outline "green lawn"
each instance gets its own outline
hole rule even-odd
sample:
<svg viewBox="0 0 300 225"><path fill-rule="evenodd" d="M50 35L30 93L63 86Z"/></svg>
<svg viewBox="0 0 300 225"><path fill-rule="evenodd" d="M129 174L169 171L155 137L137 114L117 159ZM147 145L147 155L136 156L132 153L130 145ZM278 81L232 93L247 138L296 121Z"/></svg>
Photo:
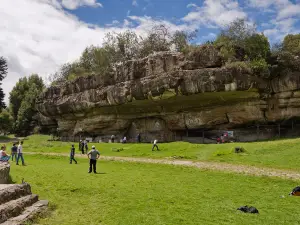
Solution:
<svg viewBox="0 0 300 225"><path fill-rule="evenodd" d="M87 174L88 164L87 159L79 159L79 164L69 164L67 157L32 155L25 158L27 166L23 167L12 164L11 173L13 181L18 182L23 178L32 185L33 192L39 194L41 199L48 199L50 203L50 208L54 210L50 216L41 220L39 224L55 225L76 224L81 225L86 224L121 225L186 224L228 224L233 225L250 224L300 224L300 218L297 211L300 201L300 197L286 196L297 183L289 180L285 180L230 174L220 172L202 171L194 168L178 167L167 165L159 165L104 161L98 162L98 171L104 174ZM260 212L259 216L241 213L235 209L246 204L256 206ZM283 194L286 198L280 198Z"/></svg>
<svg viewBox="0 0 300 225"><path fill-rule="evenodd" d="M272 141L247 143L215 144L192 144L184 142L179 142L159 144L161 151L159 152L152 152L151 150L152 144L118 144L120 143L111 144L107 143L95 144L89 144L89 148L94 145L101 151L102 155L113 156L147 157L152 158L163 158L170 157L180 159L185 159L209 161L223 162L261 166L285 169L291 169L296 171L300 171L300 159L299 155L300 151L300 138L296 139L287 139ZM51 137L40 135L34 135L24 141L24 152L68 152L72 143L62 142L46 141ZM236 146L241 146L246 149L246 153L240 154L236 154L231 150ZM122 148L125 150L118 152L112 151L112 148ZM78 143L74 143L77 150L78 148Z"/></svg>

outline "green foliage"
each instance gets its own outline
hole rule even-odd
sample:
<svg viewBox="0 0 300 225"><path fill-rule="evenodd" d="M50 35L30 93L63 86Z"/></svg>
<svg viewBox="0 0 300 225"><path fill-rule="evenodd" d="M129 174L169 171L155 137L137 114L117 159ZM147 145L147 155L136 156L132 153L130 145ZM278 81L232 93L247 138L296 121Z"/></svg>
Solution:
<svg viewBox="0 0 300 225"><path fill-rule="evenodd" d="M254 74L261 77L265 77L266 78L270 76L269 66L266 61L267 60L260 58L262 59L256 59L250 62L250 66Z"/></svg>
<svg viewBox="0 0 300 225"><path fill-rule="evenodd" d="M283 41L283 50L291 53L295 55L296 55L300 56L300 34L294 34L296 35L290 34L286 36Z"/></svg>
<svg viewBox="0 0 300 225"><path fill-rule="evenodd" d="M12 126L13 122L12 118L8 110L6 109L4 109L0 114L0 132L5 134L10 132L12 130Z"/></svg>
<svg viewBox="0 0 300 225"><path fill-rule="evenodd" d="M128 30L122 33L109 33L105 36L103 46L105 50L108 54L109 60L110 63L123 62L127 60L129 60L134 59L138 57L139 47L140 37L139 37L133 32Z"/></svg>
<svg viewBox="0 0 300 225"><path fill-rule="evenodd" d="M1 86L2 84L2 80L6 77L8 68L7 65L7 61L2 57L0 57L0 110L6 107L4 100L5 95Z"/></svg>
<svg viewBox="0 0 300 225"><path fill-rule="evenodd" d="M109 53L106 49L98 47L92 46L88 46L83 52L79 60L72 63L67 63L61 66L60 70L51 76L50 81L54 84L58 84L67 80L74 80L78 77L85 76L93 74L101 75L105 75L110 69L110 58Z"/></svg>
<svg viewBox="0 0 300 225"><path fill-rule="evenodd" d="M10 111L14 122L13 129L16 134L28 134L32 127L33 117L36 113L35 105L35 101L37 97L42 91L44 88L44 84L42 78L35 74L28 77L20 78L15 86L10 93L10 98L9 96L10 104Z"/></svg>
<svg viewBox="0 0 300 225"><path fill-rule="evenodd" d="M237 62L233 62L227 63L226 62L225 67L233 71L243 71L249 74L253 73L252 72L251 66L249 62L239 61L235 61Z"/></svg>
<svg viewBox="0 0 300 225"><path fill-rule="evenodd" d="M257 33L255 27L247 24L246 20L238 19L230 24L230 25L223 30L221 32L214 43L220 50L222 56L225 62L249 60L267 59L270 54L270 45L267 38L262 34Z"/></svg>

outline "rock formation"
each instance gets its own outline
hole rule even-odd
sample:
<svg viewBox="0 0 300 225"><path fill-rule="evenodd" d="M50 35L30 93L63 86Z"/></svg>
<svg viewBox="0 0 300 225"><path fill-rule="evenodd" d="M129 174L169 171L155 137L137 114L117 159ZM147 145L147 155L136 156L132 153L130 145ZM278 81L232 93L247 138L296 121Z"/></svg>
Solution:
<svg viewBox="0 0 300 225"><path fill-rule="evenodd" d="M9 180L10 164L8 163L1 163L0 161L0 184L7 184Z"/></svg>
<svg viewBox="0 0 300 225"><path fill-rule="evenodd" d="M80 135L94 137L96 141L100 138L106 138L113 134L120 137L125 135L130 139L141 133L143 141L149 141L155 138L166 141L176 140L190 131L233 129L256 123L273 123L299 117L300 109L300 72L296 70L285 70L273 78L265 78L254 75L251 71L242 67L234 67L224 66L218 50L211 46L204 46L198 51L193 52L186 56L181 53L167 52L158 53L139 60L130 61L118 66L112 74L82 77L60 86L52 86L42 93L37 102L37 109L43 116L44 125L53 127L57 126L60 135L66 139L77 139Z"/></svg>
<svg viewBox="0 0 300 225"><path fill-rule="evenodd" d="M10 163L0 163L0 224L7 225L18 225L25 224L38 216L46 210L48 205L48 201L44 200L39 200L38 196L31 193L31 187L28 183L16 184L7 184L9 180Z"/></svg>

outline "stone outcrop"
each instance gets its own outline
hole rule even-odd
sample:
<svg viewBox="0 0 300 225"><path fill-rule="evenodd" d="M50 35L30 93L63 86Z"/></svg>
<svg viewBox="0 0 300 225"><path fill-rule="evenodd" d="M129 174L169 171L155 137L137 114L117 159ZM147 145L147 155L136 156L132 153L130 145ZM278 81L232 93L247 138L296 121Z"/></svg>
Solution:
<svg viewBox="0 0 300 225"><path fill-rule="evenodd" d="M1 163L0 161L0 184L6 184L10 181L9 180L10 164L8 163Z"/></svg>
<svg viewBox="0 0 300 225"><path fill-rule="evenodd" d="M300 114L300 72L291 70L272 79L265 79L254 75L247 69L223 66L218 50L210 46L204 46L201 51L195 51L186 56L181 53L165 52L155 54L143 59L127 62L117 67L114 73L107 76L95 76L81 77L76 80L60 86L53 86L47 89L37 100L37 110L46 118L44 124L48 125L57 126L61 136L67 139L72 139L80 135L105 138L113 134L121 137L125 135L129 138L135 138L137 133L141 133L144 141L153 140L154 137L167 141L174 140L188 130L219 129L229 129L255 123L270 123L293 118L298 118Z"/></svg>
<svg viewBox="0 0 300 225"><path fill-rule="evenodd" d="M30 185L26 183L21 184L0 184L0 224L7 225L17 225L26 224L42 214L46 210L48 205L48 201L43 200L39 200L37 195L32 194Z"/></svg>

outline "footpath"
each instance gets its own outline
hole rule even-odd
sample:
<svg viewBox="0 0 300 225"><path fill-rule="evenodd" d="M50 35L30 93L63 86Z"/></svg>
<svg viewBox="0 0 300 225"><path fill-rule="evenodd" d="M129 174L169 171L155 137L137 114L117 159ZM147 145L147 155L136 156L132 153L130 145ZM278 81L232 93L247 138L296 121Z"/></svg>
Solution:
<svg viewBox="0 0 300 225"><path fill-rule="evenodd" d="M127 162L143 163L156 164L162 164L178 166L182 166L198 168L204 170L212 170L226 172L243 174L257 176L276 177L284 179L300 180L300 173L295 171L278 169L263 167L258 167L246 165L233 164L216 162L198 161L184 160L162 159L142 158L130 157L108 156L101 156L100 160L112 161ZM26 152L26 154L37 155L45 155L62 156L69 157L69 153L46 153ZM78 154L75 156L78 158L87 158L87 156Z"/></svg>

